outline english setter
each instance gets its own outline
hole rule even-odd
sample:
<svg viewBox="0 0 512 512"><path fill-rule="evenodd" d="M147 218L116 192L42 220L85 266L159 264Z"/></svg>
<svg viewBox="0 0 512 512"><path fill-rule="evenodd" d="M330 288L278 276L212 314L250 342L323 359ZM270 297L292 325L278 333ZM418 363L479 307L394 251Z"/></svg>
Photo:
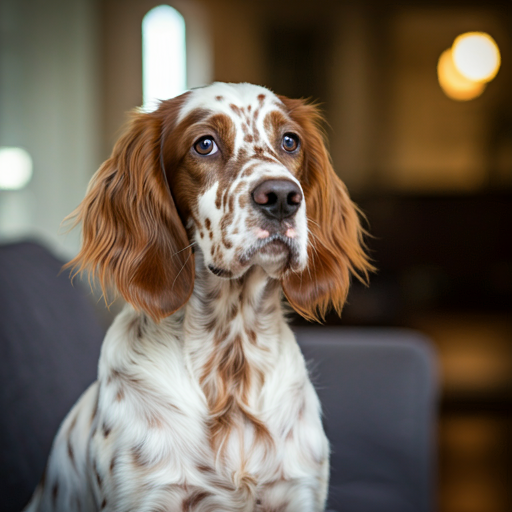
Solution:
<svg viewBox="0 0 512 512"><path fill-rule="evenodd" d="M283 314L282 294L296 311L309 320L321 319L331 305L339 312L346 298L351 274L364 279L371 267L362 246L362 232L357 211L341 181L333 171L320 128L321 118L314 105L274 95L269 89L253 85L216 83L161 103L154 113L136 112L112 153L92 179L85 198L73 215L82 225L82 250L69 265L77 272L89 270L106 288L113 284L128 303L108 331L102 347L97 378L66 417L55 440L44 477L26 510L48 512L271 511L308 512L324 510L328 485L329 445L322 428L320 403L309 379L304 359Z"/></svg>

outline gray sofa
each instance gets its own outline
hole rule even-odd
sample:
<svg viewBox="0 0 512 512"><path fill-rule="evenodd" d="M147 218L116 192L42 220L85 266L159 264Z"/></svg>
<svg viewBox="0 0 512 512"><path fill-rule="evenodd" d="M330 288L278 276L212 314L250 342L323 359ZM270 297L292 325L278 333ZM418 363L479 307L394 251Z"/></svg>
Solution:
<svg viewBox="0 0 512 512"><path fill-rule="evenodd" d="M435 440L434 433L437 395L434 358L428 340L418 333L394 329L352 329L315 326L296 330L297 337L307 360L324 409L325 428L332 447L329 507L344 512L427 512L435 509ZM43 472L52 441L60 422L81 393L95 378L99 352L104 330L92 305L91 295L78 284L72 287L66 272L59 275L62 263L37 243L27 242L0 246L0 408L0 511L19 511L26 503Z"/></svg>

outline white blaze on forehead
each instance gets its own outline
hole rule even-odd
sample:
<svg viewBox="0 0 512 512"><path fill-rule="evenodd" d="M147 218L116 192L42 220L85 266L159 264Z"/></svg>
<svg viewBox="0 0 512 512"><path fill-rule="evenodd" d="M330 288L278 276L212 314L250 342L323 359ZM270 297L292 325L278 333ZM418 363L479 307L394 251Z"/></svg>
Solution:
<svg viewBox="0 0 512 512"><path fill-rule="evenodd" d="M249 180L251 191L255 186L256 184L264 180L269 179L277 180L280 179L292 181L302 190L302 186L300 182L285 165L276 160L275 163L267 161L262 162L257 159L249 159L246 164L242 167L241 172L242 175L244 170L250 167L252 170L252 174ZM238 182L244 179L243 177L234 182L235 187Z"/></svg>
<svg viewBox="0 0 512 512"><path fill-rule="evenodd" d="M182 107L178 119L178 123L194 110L201 109L210 111L214 114L220 113L228 116L236 126L235 154L243 144L244 133L241 126L246 120L234 112L231 105L246 109L245 113L253 122L255 110L257 113L256 128L266 144L271 145L264 128L264 119L268 112L276 109L276 103L281 104L279 98L271 91L261 86L246 83L234 84L217 82L209 86L192 90ZM261 95L265 96L263 100L260 99ZM250 105L251 111L246 110Z"/></svg>
<svg viewBox="0 0 512 512"><path fill-rule="evenodd" d="M179 123L192 111L196 109L203 109L212 110L225 113L231 117L233 116L233 112L229 104L233 104L239 107L246 107L251 105L253 109L259 107L260 103L258 96L263 94L265 98L263 105L269 107L274 102L281 103L278 97L271 91L261 86L245 83L235 84L216 82L211 85L204 87L192 90L182 107L178 120ZM222 100L216 99L222 96Z"/></svg>

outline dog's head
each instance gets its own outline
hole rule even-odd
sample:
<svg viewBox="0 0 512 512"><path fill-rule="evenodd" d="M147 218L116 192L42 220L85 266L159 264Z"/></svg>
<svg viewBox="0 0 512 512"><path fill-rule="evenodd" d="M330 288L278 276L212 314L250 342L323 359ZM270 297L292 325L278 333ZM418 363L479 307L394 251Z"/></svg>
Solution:
<svg viewBox="0 0 512 512"><path fill-rule="evenodd" d="M154 113L134 113L126 132L117 143L112 154L92 179L85 198L73 216L83 224L83 240L81 252L69 265L79 271L90 269L104 288L113 283L126 300L158 320L178 310L189 298L194 286L194 251L201 251L205 266L220 279L234 279L243 276L253 265L259 265L272 277L281 280L285 295L294 309L308 319L322 318L331 304L340 312L347 294L351 273L365 278L371 267L362 247L362 232L357 212L343 184L333 171L320 128L321 117L316 108L302 101L278 97L265 88L248 84L214 84L161 103Z"/></svg>

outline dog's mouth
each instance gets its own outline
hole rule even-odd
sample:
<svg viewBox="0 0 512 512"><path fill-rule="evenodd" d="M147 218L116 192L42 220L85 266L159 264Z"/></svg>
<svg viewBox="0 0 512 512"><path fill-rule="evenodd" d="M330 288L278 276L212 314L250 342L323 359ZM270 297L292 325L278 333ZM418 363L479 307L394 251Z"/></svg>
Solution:
<svg viewBox="0 0 512 512"><path fill-rule="evenodd" d="M209 266L208 264L208 269L215 275L219 277L227 278L231 278L234 274L229 270L223 269L210 264Z"/></svg>
<svg viewBox="0 0 512 512"><path fill-rule="evenodd" d="M289 263L290 264L298 259L298 251L296 243L293 239L279 233L275 233L266 238L259 240L242 254L239 260L242 265L247 265L258 253L265 256L269 256L278 259L286 255Z"/></svg>
<svg viewBox="0 0 512 512"><path fill-rule="evenodd" d="M207 267L210 272L218 277L226 279L230 279L239 277L243 274L255 263L261 265L265 268L269 265L274 268L274 272L278 267L280 273L286 271L300 268L300 254L297 241L283 234L275 233L263 239L259 239L253 244L238 255L235 262L227 268L218 267L210 263Z"/></svg>
<svg viewBox="0 0 512 512"><path fill-rule="evenodd" d="M284 241L280 239L275 239L265 244L259 251L260 254L266 254L274 256L277 256L284 253L290 253L290 248L288 244Z"/></svg>

